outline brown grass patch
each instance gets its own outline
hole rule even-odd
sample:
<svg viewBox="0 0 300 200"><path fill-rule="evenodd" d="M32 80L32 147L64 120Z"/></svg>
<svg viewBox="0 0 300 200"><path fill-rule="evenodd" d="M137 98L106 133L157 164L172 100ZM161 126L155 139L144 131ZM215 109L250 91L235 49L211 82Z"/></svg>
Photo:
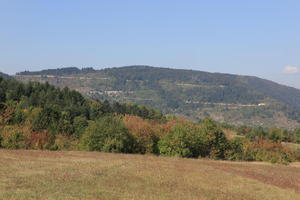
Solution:
<svg viewBox="0 0 300 200"><path fill-rule="evenodd" d="M297 163L290 166L276 165L262 163L230 162L199 159L168 158L145 155L114 154L91 152L36 151L16 150L0 150L0 199L126 199L194 199L213 200L217 199L224 200L240 199L251 200L257 199L262 200L295 200L300 199L299 183L300 167Z"/></svg>

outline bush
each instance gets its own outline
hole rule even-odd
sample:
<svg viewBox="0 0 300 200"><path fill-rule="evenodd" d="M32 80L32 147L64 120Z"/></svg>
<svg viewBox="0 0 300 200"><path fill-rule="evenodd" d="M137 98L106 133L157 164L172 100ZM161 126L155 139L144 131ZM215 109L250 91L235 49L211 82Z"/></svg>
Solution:
<svg viewBox="0 0 300 200"><path fill-rule="evenodd" d="M25 120L25 116L22 110L18 109L16 109L13 114L12 123L15 124L20 124Z"/></svg>
<svg viewBox="0 0 300 200"><path fill-rule="evenodd" d="M130 134L135 138L136 142L135 152L141 153L143 154L147 153L151 153L158 154L158 148L157 144L159 140L159 138L157 134L156 134L152 124L151 124L146 120L142 119L141 117L135 116L125 115L123 119L123 121L125 125L128 129Z"/></svg>
<svg viewBox="0 0 300 200"><path fill-rule="evenodd" d="M295 155L290 149L286 148L279 143L275 143L269 140L257 139L255 141L251 142L247 141L243 141L242 150L242 151L235 152L233 155L237 157L230 157L235 159L232 160L256 161L261 161L286 164L296 159Z"/></svg>
<svg viewBox="0 0 300 200"><path fill-rule="evenodd" d="M74 118L74 122L73 123L75 136L76 138L80 138L80 137L84 131L85 129L88 125L88 124L87 120L85 116L78 116Z"/></svg>
<svg viewBox="0 0 300 200"><path fill-rule="evenodd" d="M161 155L169 156L186 157L194 157L205 156L206 154L206 143L205 138L202 131L200 130L198 126L195 125L190 123L190 124L179 123L170 129L172 130L160 140L158 145L159 147L159 151Z"/></svg>
<svg viewBox="0 0 300 200"><path fill-rule="evenodd" d="M9 149L21 149L25 147L25 138L22 133L18 132L15 132L7 136L6 140L3 140L2 143L3 147Z"/></svg>
<svg viewBox="0 0 300 200"><path fill-rule="evenodd" d="M129 153L133 152L134 147L135 143L134 139L128 132L125 126L123 125L120 117L110 115L101 118L95 121L92 121L86 129L81 139L81 148L85 150L93 151L116 152Z"/></svg>
<svg viewBox="0 0 300 200"><path fill-rule="evenodd" d="M33 121L33 122L32 126L34 131L39 131L47 129L49 132L54 133L58 133L59 129L60 119L60 113L57 107L58 106L49 106L51 105L44 107L37 115Z"/></svg>
<svg viewBox="0 0 300 200"><path fill-rule="evenodd" d="M71 117L69 112L64 112L66 111L62 112L61 111L60 118L58 124L58 133L67 134L69 135L73 133L74 131L74 130Z"/></svg>
<svg viewBox="0 0 300 200"><path fill-rule="evenodd" d="M259 161L265 161L275 163L281 163L285 164L293 161L293 156L291 151L287 148L283 147L281 143L275 143L268 140L255 140L251 145L252 152L254 153L254 160Z"/></svg>
<svg viewBox="0 0 300 200"><path fill-rule="evenodd" d="M223 132L217 124L212 120L208 118L205 118L201 124L201 129L204 133L207 139L207 144L208 148L207 150L209 154L209 158L210 157L214 159L225 159L225 157L226 151L230 149L230 145L228 140Z"/></svg>
<svg viewBox="0 0 300 200"><path fill-rule="evenodd" d="M58 134L60 135L54 135L56 136L52 139L54 140L52 145L50 146L49 147L50 150L77 150L78 144L78 140L70 136L64 135Z"/></svg>
<svg viewBox="0 0 300 200"><path fill-rule="evenodd" d="M32 133L28 139L27 142L27 146L34 149L48 149L50 147L51 143L51 139L52 139L50 134L46 131L42 131L40 132Z"/></svg>
<svg viewBox="0 0 300 200"><path fill-rule="evenodd" d="M222 130L218 129L215 130L208 133L208 143L210 148L210 152L209 156L214 159L225 159L225 155L227 150L229 149L230 145L225 135Z"/></svg>
<svg viewBox="0 0 300 200"><path fill-rule="evenodd" d="M244 139L240 138L234 138L234 140L229 143L229 149L226 151L225 158L229 160L243 160L243 149Z"/></svg>

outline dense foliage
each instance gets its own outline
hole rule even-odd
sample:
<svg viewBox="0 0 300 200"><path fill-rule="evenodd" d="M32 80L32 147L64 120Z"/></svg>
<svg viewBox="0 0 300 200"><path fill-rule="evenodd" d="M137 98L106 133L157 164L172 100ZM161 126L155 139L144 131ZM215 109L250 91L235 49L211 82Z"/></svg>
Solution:
<svg viewBox="0 0 300 200"><path fill-rule="evenodd" d="M87 120L94 120L109 113L126 114L133 114L145 118L156 120L164 120L164 116L159 112L148 107L131 104L121 104L117 103L111 104L107 101L102 102L89 100L85 98L79 93L68 88L60 89L48 84L32 83L25 84L12 80L5 80L0 77L0 105L2 116L2 121L4 121L8 124L21 124L27 122L31 122L33 131L47 130L49 132L54 134L63 133L71 135L79 134L87 124Z"/></svg>
<svg viewBox="0 0 300 200"><path fill-rule="evenodd" d="M285 129L274 127L270 128L256 127L242 126L238 126L240 127L236 127L232 128L236 131L238 135L247 137L249 140L253 141L257 139L257 138L261 138L270 140L274 142L285 142L300 143L300 128L297 128L291 131L289 131Z"/></svg>
<svg viewBox="0 0 300 200"><path fill-rule="evenodd" d="M205 157L216 159L241 160L254 160L286 163L300 158L297 152L282 145L281 141L298 141L299 129L292 133L275 128L267 130L260 128L236 127L223 124L221 125L210 119L206 118L197 123L172 116L164 116L159 112L145 106L130 104L110 103L106 101L101 102L85 98L79 93L68 88L60 89L48 84L34 83L30 82L26 84L13 80L0 78L0 148L18 149L23 148L27 149L78 150L129 153L150 153L163 156L169 156L190 157L194 158ZM230 138L225 134L224 129L232 129L241 135L242 139Z"/></svg>
<svg viewBox="0 0 300 200"><path fill-rule="evenodd" d="M114 152L133 153L134 141L132 135L130 135L127 129L123 124L120 117L110 116L106 116L90 123L83 136L81 140L82 142L82 148L85 150L93 151Z"/></svg>
<svg viewBox="0 0 300 200"><path fill-rule="evenodd" d="M151 67L147 66L127 66L129 67L111 68L100 70L89 69L68 68L45 70L38 72L23 72L18 74L17 79L25 81L32 80L43 82L47 81L62 88L67 86L73 89L79 90L83 93L101 101L105 100L121 102L132 102L149 106L169 114L178 114L183 115L191 119L197 120L206 117L210 117L216 120L238 125L243 124L256 126L259 125L271 127L275 122L278 127L294 128L300 124L300 114L299 109L300 95L300 91L294 88L283 86L270 81L254 77L233 75L218 73L211 73L192 70L187 70Z"/></svg>

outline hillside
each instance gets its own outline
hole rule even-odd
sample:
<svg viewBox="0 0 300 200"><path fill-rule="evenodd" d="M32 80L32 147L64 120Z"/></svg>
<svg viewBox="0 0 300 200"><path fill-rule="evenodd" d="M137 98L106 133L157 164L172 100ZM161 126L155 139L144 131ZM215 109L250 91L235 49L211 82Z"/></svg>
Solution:
<svg viewBox="0 0 300 200"><path fill-rule="evenodd" d="M130 67L111 68L100 70L95 70L91 68L86 68L81 70L76 68L65 68L54 70L45 70L38 72L30 72L26 71L17 74L16 79L23 81L33 81L46 82L61 87L68 87L76 90L84 94L101 100L106 99L111 101L128 102L133 102L139 104L144 104L163 111L165 113L182 115L191 119L197 120L207 116L211 117L217 121L240 125L267 126L265 127L277 126L291 129L299 126L300 112L300 90L255 77L217 73L213 73L191 70L160 68L145 66L128 66Z"/></svg>
<svg viewBox="0 0 300 200"><path fill-rule="evenodd" d="M299 181L300 177L300 166L298 162L289 166L275 165L264 163L235 162L217 161L198 159L166 158L150 156L116 154L89 152L63 152L16 150L0 150L0 199L88 199L176 199L229 200L236 199L251 200L255 199L264 200L296 200L300 199Z"/></svg>
<svg viewBox="0 0 300 200"><path fill-rule="evenodd" d="M2 77L6 79L10 79L11 77L8 75L4 73L0 72L0 77Z"/></svg>
<svg viewBox="0 0 300 200"><path fill-rule="evenodd" d="M300 128L291 131L275 128L270 129L243 127L234 127L227 125L222 125L208 118L203 119L200 123L173 116L165 116L161 112L142 105L131 104L103 101L103 102L86 98L78 92L66 88L62 89L54 87L47 83L40 83L36 82L22 83L13 79L4 79L0 77L0 148L11 149L36 149L59 150L80 150L122 153L153 154L163 156L171 156L193 158L205 157L213 159L259 161L267 161L287 164L295 161L300 160L300 152L280 143L300 143Z"/></svg>

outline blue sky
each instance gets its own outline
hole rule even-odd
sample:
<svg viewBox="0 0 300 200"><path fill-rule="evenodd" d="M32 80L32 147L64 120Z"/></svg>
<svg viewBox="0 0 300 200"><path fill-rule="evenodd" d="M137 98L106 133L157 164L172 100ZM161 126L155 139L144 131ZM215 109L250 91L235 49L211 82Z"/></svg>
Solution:
<svg viewBox="0 0 300 200"><path fill-rule="evenodd" d="M141 64L164 67L194 69L205 71L252 75L270 79L285 84L300 88L300 43L300 0L253 0L249 1L231 0L136 0L53 0L46 1L34 0L0 0L0 71L12 74L19 71L72 66L99 68Z"/></svg>

